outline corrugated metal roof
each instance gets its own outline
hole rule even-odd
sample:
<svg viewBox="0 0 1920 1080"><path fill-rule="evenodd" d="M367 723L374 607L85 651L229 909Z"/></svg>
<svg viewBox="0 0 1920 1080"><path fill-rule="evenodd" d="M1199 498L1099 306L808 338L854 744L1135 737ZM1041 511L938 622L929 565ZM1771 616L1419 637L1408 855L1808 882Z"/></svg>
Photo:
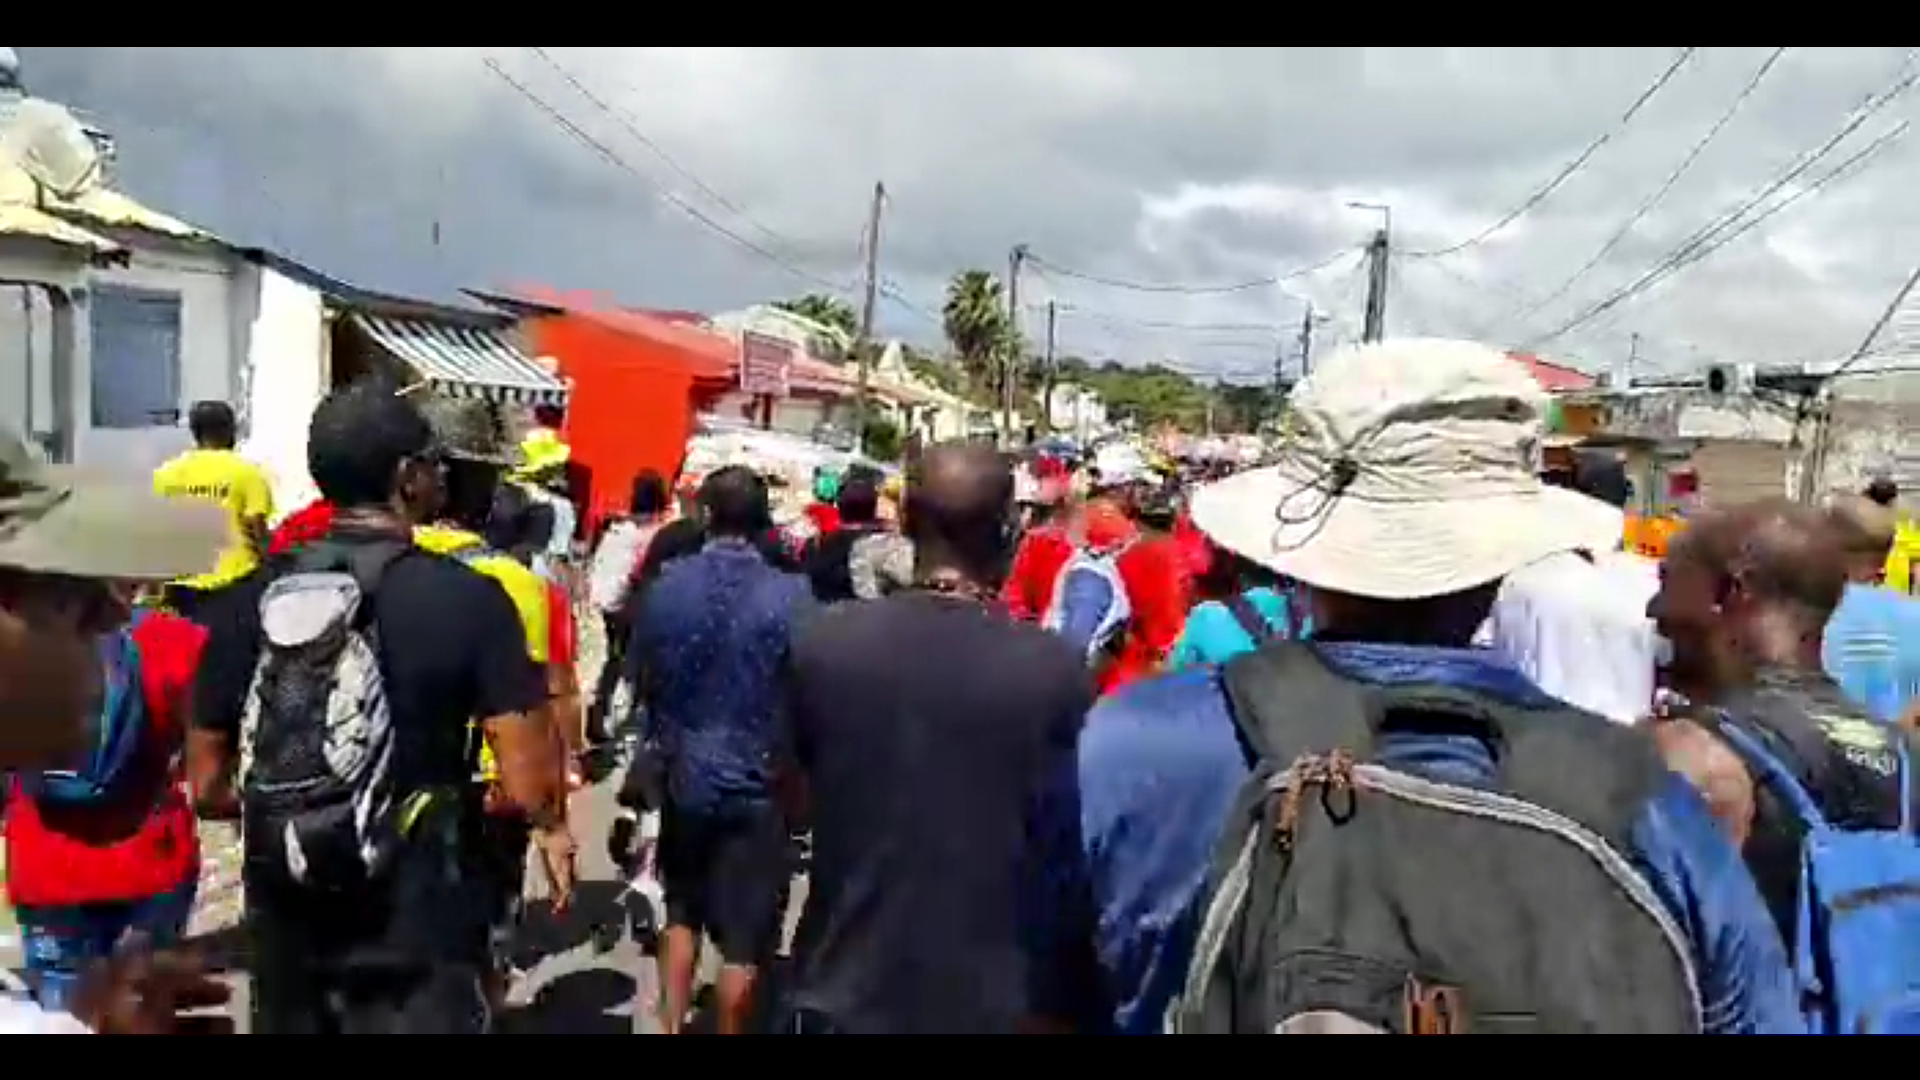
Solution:
<svg viewBox="0 0 1920 1080"><path fill-rule="evenodd" d="M0 201L0 235L35 239L82 249L95 254L110 254L124 250L113 241L29 205Z"/></svg>
<svg viewBox="0 0 1920 1080"><path fill-rule="evenodd" d="M505 403L564 405L568 396L568 387L501 335L478 327L443 325L425 321L358 314L351 321L438 391L453 397L472 397Z"/></svg>
<svg viewBox="0 0 1920 1080"><path fill-rule="evenodd" d="M1591 389L1597 382L1597 378L1575 369L1546 361L1531 353L1509 352L1509 356L1527 367L1543 390L1554 393Z"/></svg>
<svg viewBox="0 0 1920 1080"><path fill-rule="evenodd" d="M71 200L48 198L45 204L56 213L69 214L102 226L136 228L181 239L200 240L214 239L212 234L198 227L147 206L122 193L100 186L85 192Z"/></svg>

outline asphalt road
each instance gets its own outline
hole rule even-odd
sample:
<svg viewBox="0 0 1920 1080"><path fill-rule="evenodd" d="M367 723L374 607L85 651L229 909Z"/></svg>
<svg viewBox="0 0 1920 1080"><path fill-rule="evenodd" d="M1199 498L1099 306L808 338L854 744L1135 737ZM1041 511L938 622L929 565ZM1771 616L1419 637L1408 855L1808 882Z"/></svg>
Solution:
<svg viewBox="0 0 1920 1080"><path fill-rule="evenodd" d="M580 877L574 904L566 915L555 917L539 898L546 888L543 876L532 866L527 876L531 901L516 956L523 973L509 993L509 1011L499 1019L501 1034L591 1033L658 1034L656 965L627 934L619 898L623 887L605 850L606 835L615 813L611 778L577 793L570 810L580 848ZM189 933L223 969L236 994L230 1007L244 1034L249 983L244 952L238 945L238 924L242 908L235 832L231 826L215 824L201 826L203 854L200 894ZM17 934L4 904L0 904L0 966L17 971L21 963ZM598 670L599 646L597 628L582 643L583 685L593 686L586 676ZM804 880L796 882L788 923L789 934L805 894Z"/></svg>

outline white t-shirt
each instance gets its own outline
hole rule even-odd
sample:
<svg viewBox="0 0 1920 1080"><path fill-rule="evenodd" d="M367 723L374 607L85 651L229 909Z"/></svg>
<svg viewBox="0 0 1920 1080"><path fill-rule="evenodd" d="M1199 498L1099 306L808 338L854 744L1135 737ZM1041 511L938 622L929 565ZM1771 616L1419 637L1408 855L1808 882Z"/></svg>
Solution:
<svg viewBox="0 0 1920 1080"><path fill-rule="evenodd" d="M29 1000L8 996L0 996L0 1034L93 1034L91 1030L70 1014L46 1010Z"/></svg>
<svg viewBox="0 0 1920 1080"><path fill-rule="evenodd" d="M1575 552L1552 555L1509 576L1503 582L1486 628L1489 645L1548 694L1620 723L1631 724L1648 714L1652 704L1659 651L1658 636L1645 610L1659 586L1657 563L1626 552L1599 553L1590 561Z"/></svg>
<svg viewBox="0 0 1920 1080"><path fill-rule="evenodd" d="M659 526L655 524L641 525L624 517L612 523L604 533L592 559L589 571L588 590L589 599L594 609L604 614L613 612L625 598L630 580L644 554L647 544Z"/></svg>

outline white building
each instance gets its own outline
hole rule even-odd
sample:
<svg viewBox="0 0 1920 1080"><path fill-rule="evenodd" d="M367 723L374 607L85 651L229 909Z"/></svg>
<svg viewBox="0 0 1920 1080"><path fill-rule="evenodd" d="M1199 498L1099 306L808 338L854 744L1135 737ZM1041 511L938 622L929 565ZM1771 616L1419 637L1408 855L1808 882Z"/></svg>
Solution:
<svg viewBox="0 0 1920 1080"><path fill-rule="evenodd" d="M1053 386L1047 404L1049 424L1053 430L1084 442L1107 429L1109 422L1106 404L1100 394L1090 387L1069 383Z"/></svg>
<svg viewBox="0 0 1920 1080"><path fill-rule="evenodd" d="M307 431L313 407L333 383L376 365L392 365L434 395L521 405L564 402L567 386L520 349L510 316L454 308L355 289L269 252L234 245L112 190L98 173L63 199L11 157L0 161L0 422L30 434L56 459L142 477L191 442L182 420L196 400L228 400L241 416L242 451L269 471L278 508L295 509L314 495L305 467ZM0 54L0 138L7 133L8 109L25 101Z"/></svg>

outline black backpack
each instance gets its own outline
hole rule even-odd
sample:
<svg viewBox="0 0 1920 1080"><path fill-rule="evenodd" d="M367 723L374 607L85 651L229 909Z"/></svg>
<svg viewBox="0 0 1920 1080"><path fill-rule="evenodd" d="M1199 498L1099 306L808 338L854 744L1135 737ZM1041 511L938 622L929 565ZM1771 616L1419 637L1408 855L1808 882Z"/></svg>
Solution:
<svg viewBox="0 0 1920 1080"><path fill-rule="evenodd" d="M251 863L264 863L295 884L323 890L353 887L383 872L397 839L393 819L403 800L393 774L395 732L385 685L372 603L387 569L414 550L409 543L394 541L348 545L322 541L297 551L260 600L262 647L241 723L242 793Z"/></svg>
<svg viewBox="0 0 1920 1080"><path fill-rule="evenodd" d="M1392 1034L1700 1033L1702 1009L1690 940L1625 854L1633 819L1668 774L1648 740L1570 706L1532 710L1448 685L1372 686L1341 676L1308 644L1288 642L1237 658L1223 669L1235 722L1254 769L1220 842L1188 976L1167 1018L1169 1033ZM1389 726L1487 737L1499 763L1492 786L1464 788L1398 771L1372 761L1375 739Z"/></svg>

